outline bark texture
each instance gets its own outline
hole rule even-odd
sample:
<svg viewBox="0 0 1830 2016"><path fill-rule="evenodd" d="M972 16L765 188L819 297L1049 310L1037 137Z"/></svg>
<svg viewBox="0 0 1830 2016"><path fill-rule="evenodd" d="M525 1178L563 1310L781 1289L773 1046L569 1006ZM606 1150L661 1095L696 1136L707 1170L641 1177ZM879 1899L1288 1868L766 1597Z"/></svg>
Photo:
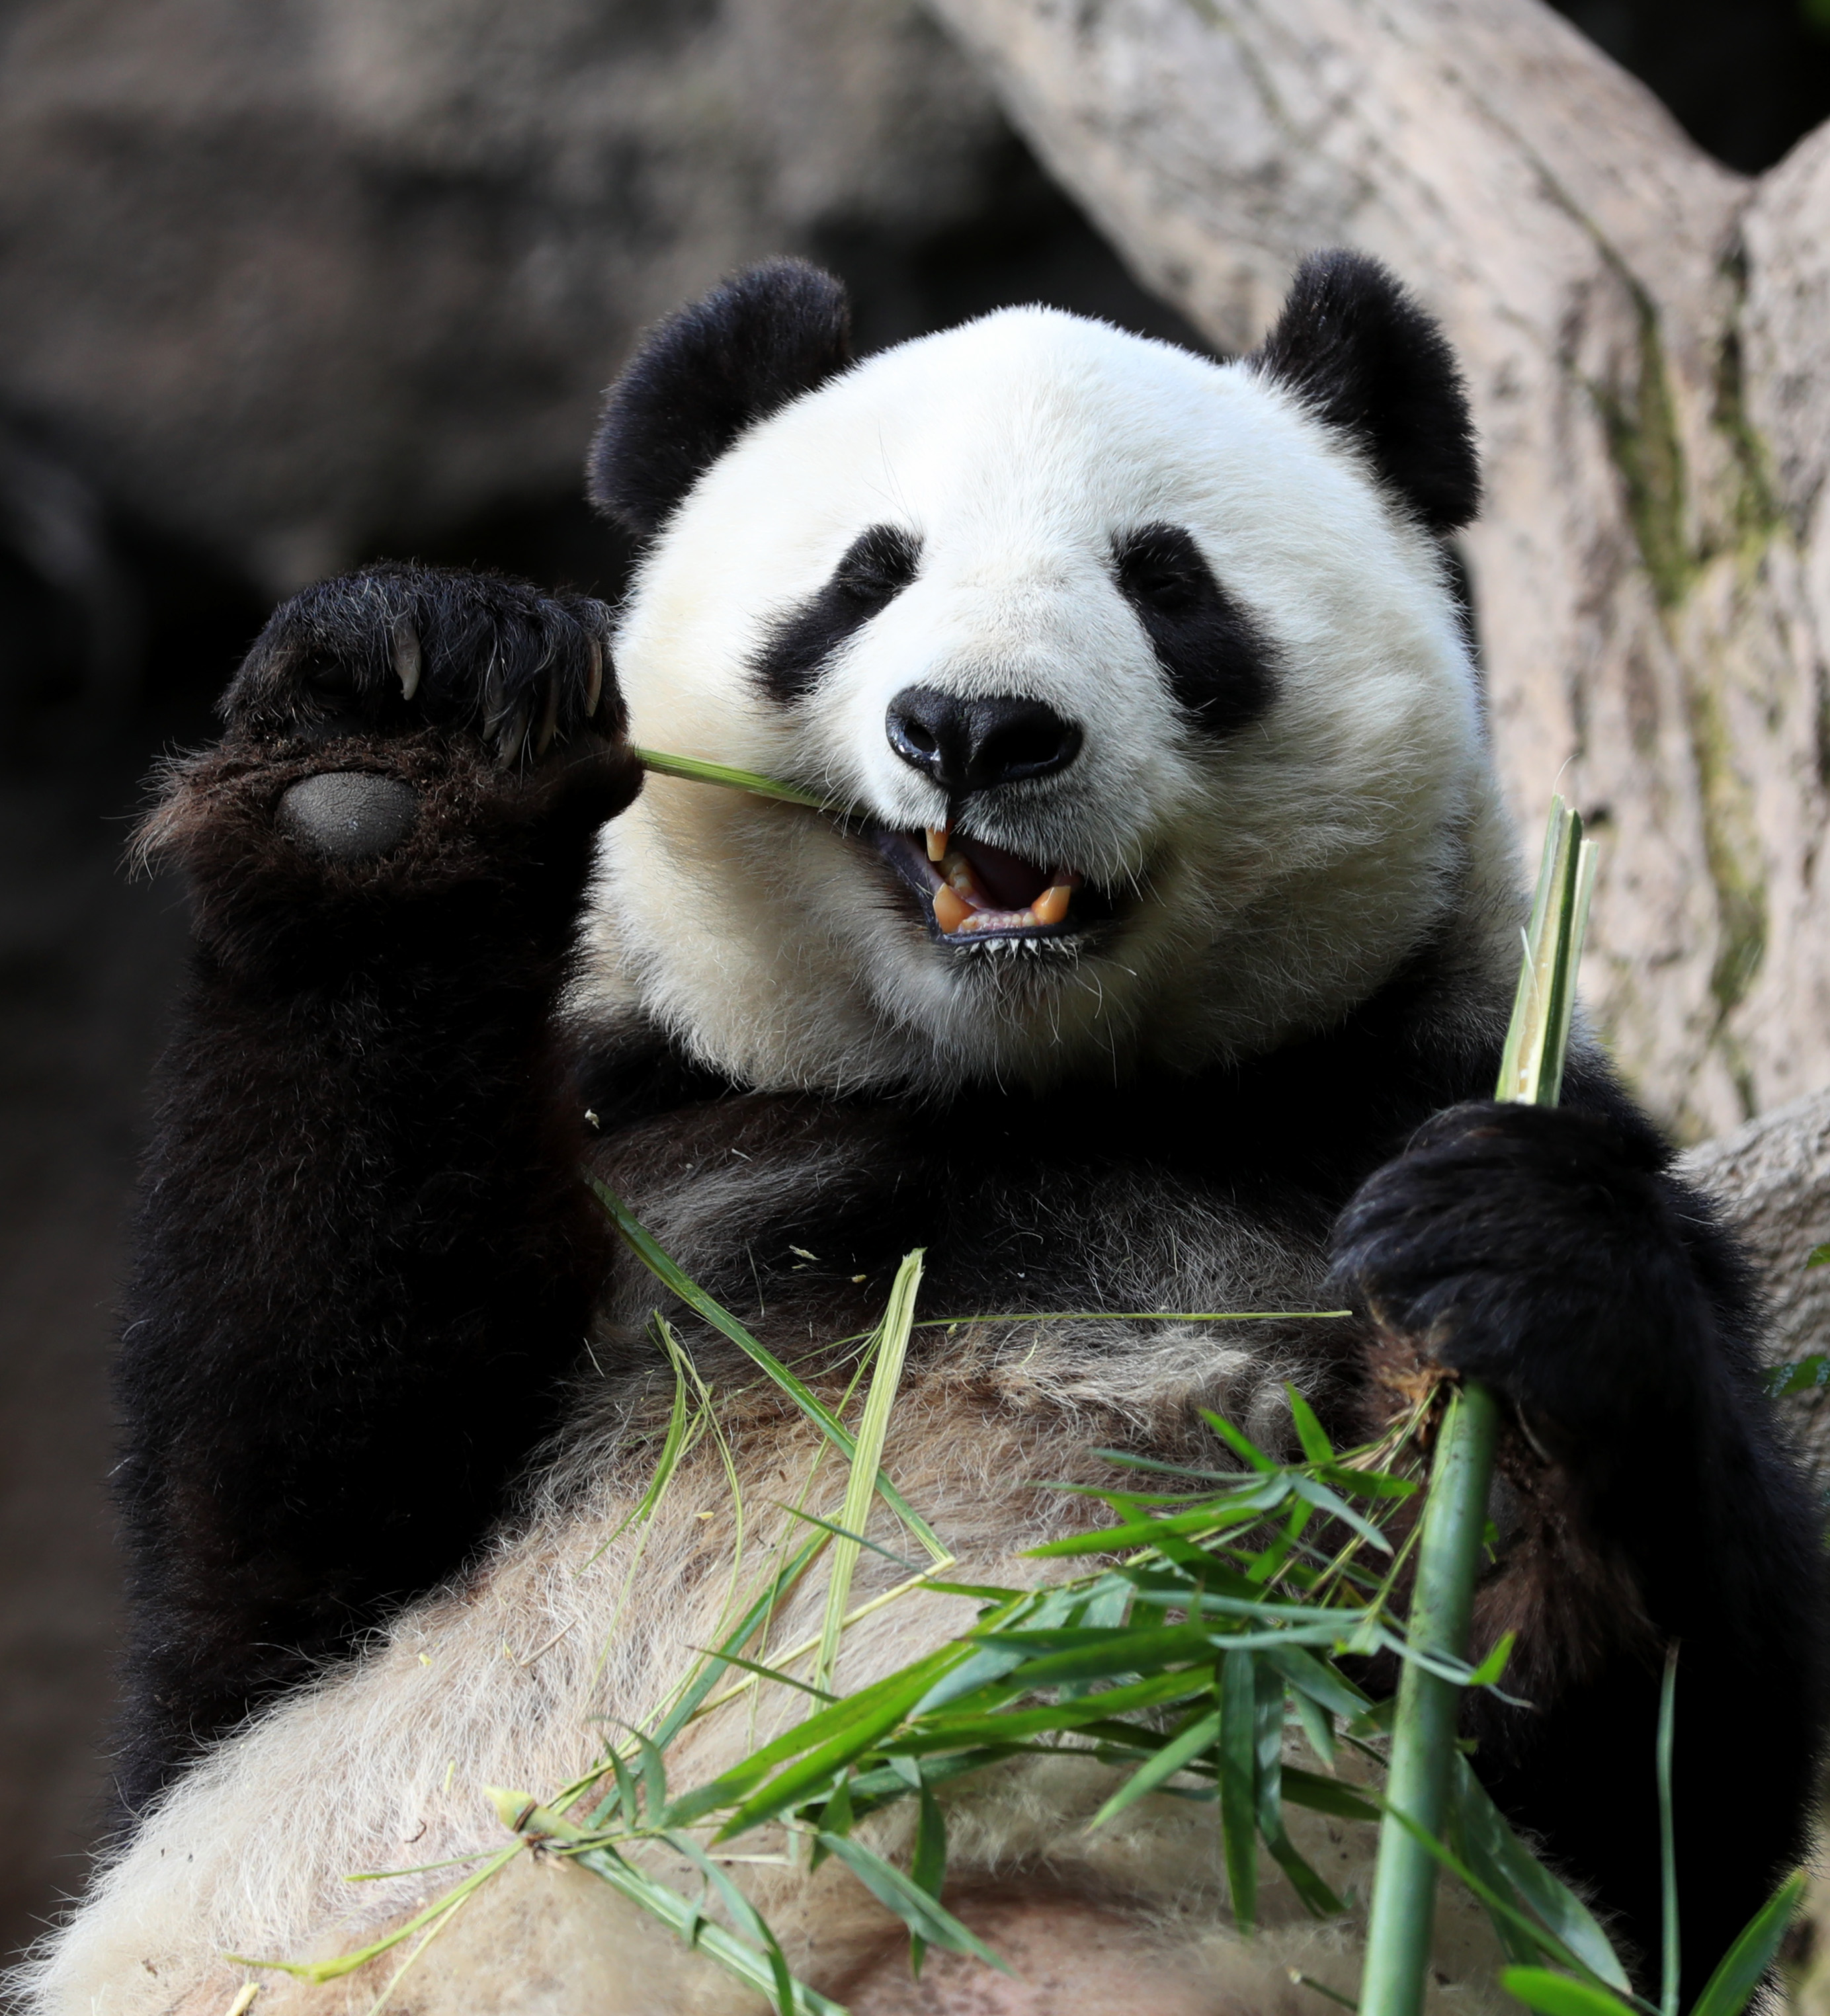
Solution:
<svg viewBox="0 0 1830 2016"><path fill-rule="evenodd" d="M1788 1363L1830 1351L1830 1266L1807 1265L1813 1250L1830 1241L1830 1092L1807 1096L1691 1151L1683 1161L1683 1174L1721 1201L1726 1215L1749 1246L1769 1299L1772 1319L1767 1348L1774 1361ZM1813 1386L1785 1400L1785 1410L1821 1485L1830 1486L1830 1387Z"/></svg>
<svg viewBox="0 0 1830 2016"><path fill-rule="evenodd" d="M1516 818L1534 835L1554 786L1578 802L1605 841L1583 985L1641 1095L1685 1138L1702 1139L1830 1081L1830 904L1818 875L1830 757L1824 637L1830 625L1830 533L1821 495L1830 459L1830 383L1823 342L1830 292L1830 135L1820 131L1763 178L1735 175L1700 153L1646 91L1536 0L934 0L1046 164L1155 287L1224 348L1243 348L1263 333L1296 259L1320 245L1352 243L1389 261L1443 321L1464 360L1486 455L1489 505L1466 542L1502 777Z"/></svg>

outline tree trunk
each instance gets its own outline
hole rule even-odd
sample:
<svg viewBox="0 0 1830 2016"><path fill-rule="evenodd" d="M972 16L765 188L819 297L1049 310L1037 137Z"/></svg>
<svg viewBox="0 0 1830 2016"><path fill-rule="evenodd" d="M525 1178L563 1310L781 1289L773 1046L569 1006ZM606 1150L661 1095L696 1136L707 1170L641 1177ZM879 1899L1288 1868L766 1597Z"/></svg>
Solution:
<svg viewBox="0 0 1830 2016"><path fill-rule="evenodd" d="M1645 1100L1685 1138L1702 1138L1830 1081L1830 898L1817 877L1830 779L1830 528L1819 499L1830 452L1830 128L1758 181L1731 174L1699 153L1647 92L1537 0L934 0L1039 153L1150 284L1228 351L1256 340L1300 254L1326 244L1353 244L1387 260L1443 320L1464 359L1485 447L1489 504L1466 543L1501 776L1516 819L1534 838L1554 787L1580 806L1605 843L1583 983L1589 1008Z"/></svg>

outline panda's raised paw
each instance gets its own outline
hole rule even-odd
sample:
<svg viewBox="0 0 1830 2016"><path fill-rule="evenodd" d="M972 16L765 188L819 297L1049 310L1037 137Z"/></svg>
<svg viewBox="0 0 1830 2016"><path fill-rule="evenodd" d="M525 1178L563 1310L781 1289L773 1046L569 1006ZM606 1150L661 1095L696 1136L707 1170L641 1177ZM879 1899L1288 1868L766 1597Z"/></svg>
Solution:
<svg viewBox="0 0 1830 2016"><path fill-rule="evenodd" d="M314 850L337 860L355 862L375 859L390 852L409 837L416 821L420 794L412 785L397 778L365 772L319 772L291 786L280 796L276 819L282 829Z"/></svg>
<svg viewBox="0 0 1830 2016"><path fill-rule="evenodd" d="M503 768L526 766L578 737L614 740L625 718L610 660L608 609L586 596L547 594L524 582L400 563L336 578L303 591L276 611L227 691L222 708L232 731L246 736L319 743L440 729L481 741Z"/></svg>
<svg viewBox="0 0 1830 2016"><path fill-rule="evenodd" d="M1637 1412L1665 1413L1706 1389L1711 1317L1652 1136L1630 1139L1603 1121L1576 1111L1479 1102L1449 1109L1421 1130L1405 1153L1374 1174L1346 1208L1334 1233L1335 1287L1364 1314L1383 1341L1490 1385L1546 1440L1591 1440Z"/></svg>

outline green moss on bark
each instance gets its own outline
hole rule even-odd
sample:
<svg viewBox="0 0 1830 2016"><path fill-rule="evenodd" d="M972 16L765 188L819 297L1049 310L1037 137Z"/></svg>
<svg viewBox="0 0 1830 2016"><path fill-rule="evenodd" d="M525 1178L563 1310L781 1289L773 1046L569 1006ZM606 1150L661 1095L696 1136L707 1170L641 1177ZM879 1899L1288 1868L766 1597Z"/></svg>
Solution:
<svg viewBox="0 0 1830 2016"><path fill-rule="evenodd" d="M1631 286L1637 321L1638 368L1634 387L1624 396L1608 386L1594 388L1612 458L1623 480L1627 512L1646 571L1661 608L1672 608L1682 600L1695 577L1699 563L1684 529L1687 472L1656 310L1641 290Z"/></svg>

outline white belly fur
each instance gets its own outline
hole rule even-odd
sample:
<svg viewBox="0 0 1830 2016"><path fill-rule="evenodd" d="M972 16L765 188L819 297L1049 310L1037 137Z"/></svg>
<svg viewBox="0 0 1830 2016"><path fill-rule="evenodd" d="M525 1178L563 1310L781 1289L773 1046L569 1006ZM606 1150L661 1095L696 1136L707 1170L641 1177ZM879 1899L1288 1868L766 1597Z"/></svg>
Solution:
<svg viewBox="0 0 1830 2016"><path fill-rule="evenodd" d="M226 1960L324 1958L369 1942L449 1890L463 1868L351 1885L348 1875L495 1851L508 1839L482 1788L506 1785L545 1797L587 1771L617 1723L642 1719L722 1632L734 1528L723 1469L708 1438L686 1460L647 1530L607 1543L642 1491L652 1453L619 1456L625 1415L561 1464L520 1537L505 1539L466 1589L413 1607L371 1651L221 1744L153 1813L34 1966L31 2009L41 2016L222 2016L243 1980L261 1980L258 2016L357 2016L372 2009L411 1943L340 1980L312 1986ZM1326 2016L1323 1999L1291 1981L1293 1968L1352 1996L1359 1974L1360 1913L1318 1924L1268 1860L1260 1875L1260 1931L1248 1942L1233 1927L1211 1805L1158 1796L1093 1833L1084 1824L1113 1781L1091 1761L1023 1759L957 1783L949 1801L949 1904L1028 1972L1016 1982L939 1954L911 1985L900 1928L842 1867L737 1867L799 1974L863 2016L1028 2016L1028 2011L1173 2016L1251 2009ZM1024 1584L1038 1574L1020 1550L1086 1517L1086 1501L1031 1488L1036 1480L1110 1481L1088 1448L1120 1441L1182 1452L1195 1401L1247 1420L1266 1412L1277 1367L1191 1331L1165 1330L1115 1362L1046 1340L1020 1356L950 1348L911 1369L896 1411L887 1461L902 1488L957 1552L962 1580ZM387 2003L405 2016L749 2016L765 2004L578 1867L524 1853L477 1892L412 1963ZM800 1497L817 1447L811 1431L754 1393L726 1413L745 1507L743 1589L753 1594L777 1544L797 1548L812 1530L776 1508ZM965 1600L925 1593L901 1598L846 1632L840 1683L859 1687L972 1621ZM1497 2012L1498 1952L1477 1906L1449 1891L1439 1910L1435 2007ZM690 1727L669 1755L674 1787L701 1784L796 1712L805 1699L771 1687L753 1728L747 1700ZM1295 1809L1290 1832L1337 1893L1368 1894L1373 1830ZM818 1631L825 1575L818 1568L781 1607L768 1640L776 1654ZM827 1456L808 1506L836 1517L843 1468ZM913 1816L899 1806L866 1823L880 1848L902 1845ZM899 1581L902 1571L866 1553L854 1603ZM893 1548L910 1544L881 1507L871 1535Z"/></svg>

